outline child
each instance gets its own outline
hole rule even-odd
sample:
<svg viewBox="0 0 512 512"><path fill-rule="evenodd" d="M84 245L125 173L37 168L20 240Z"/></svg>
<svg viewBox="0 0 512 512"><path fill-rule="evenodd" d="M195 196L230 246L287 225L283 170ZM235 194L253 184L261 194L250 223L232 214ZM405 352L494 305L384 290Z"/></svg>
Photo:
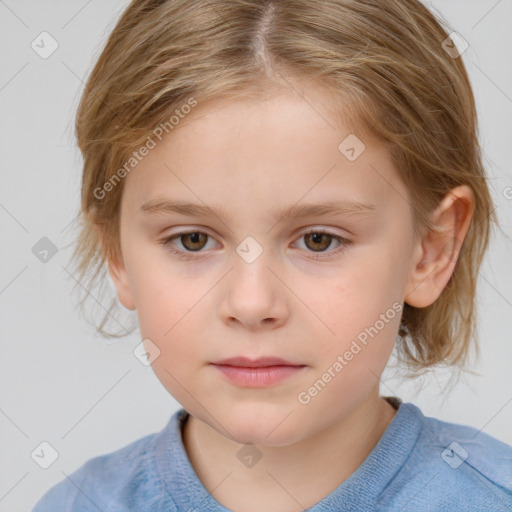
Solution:
<svg viewBox="0 0 512 512"><path fill-rule="evenodd" d="M379 393L379 380L394 347L415 375L441 364L462 366L475 333L475 284L495 216L481 159L473 94L458 47L435 16L417 0L133 0L125 10L89 78L78 111L75 130L84 161L82 188L83 223L75 254L81 281L90 275L92 284L107 267L121 305L137 314L145 356L163 385L184 408L173 414L165 428L112 453L93 458L43 496L32 512L223 511L245 512L346 511L512 511L512 448L476 429L425 417L417 406Z"/></svg>

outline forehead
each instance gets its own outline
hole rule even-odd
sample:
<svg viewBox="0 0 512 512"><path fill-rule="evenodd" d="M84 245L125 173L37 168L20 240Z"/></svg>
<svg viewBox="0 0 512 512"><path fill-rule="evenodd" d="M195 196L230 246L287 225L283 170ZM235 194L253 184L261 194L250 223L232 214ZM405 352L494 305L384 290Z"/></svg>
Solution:
<svg viewBox="0 0 512 512"><path fill-rule="evenodd" d="M197 201L199 197L217 204L221 202L260 205L291 203L299 201L303 197L310 203L319 200L334 200L338 197L374 204L383 209L390 198L397 200L406 196L407 192L399 180L389 155L383 146L366 134L354 133L350 125L345 124L342 113L333 112L328 96L317 90L309 90L303 94L294 90L282 92L266 99L226 98L200 103L175 126L137 166L128 177L126 194L139 206L158 195Z"/></svg>

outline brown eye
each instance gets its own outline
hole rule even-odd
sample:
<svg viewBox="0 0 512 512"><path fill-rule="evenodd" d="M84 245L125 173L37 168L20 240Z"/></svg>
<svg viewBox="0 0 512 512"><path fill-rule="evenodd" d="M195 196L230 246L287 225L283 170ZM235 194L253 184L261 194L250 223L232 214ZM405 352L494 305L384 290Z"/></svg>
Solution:
<svg viewBox="0 0 512 512"><path fill-rule="evenodd" d="M312 229L304 234L298 239L305 241L305 248L300 248L308 253L308 257L315 259L324 259L333 256L339 255L351 245L351 241L329 232L316 229ZM214 242L214 238L206 233L198 231L190 231L188 232L181 232L165 238L160 241L162 245L177 256L184 259L193 259L197 260L202 256L207 256L208 252L204 248L208 245L208 241ZM327 250L331 245L333 241L337 242L338 246L331 250Z"/></svg>
<svg viewBox="0 0 512 512"><path fill-rule="evenodd" d="M333 233L316 228L310 229L299 237L300 243L298 244L301 249L306 252L309 258L320 260L341 255L352 243L351 241ZM336 245L331 248L333 250L328 250L334 241ZM304 247L300 247L303 243Z"/></svg>
<svg viewBox="0 0 512 512"><path fill-rule="evenodd" d="M206 233L195 231L190 231L188 232L181 232L169 237L167 237L160 241L161 244L170 251L178 256L183 258L196 257L193 253L198 253L198 257L207 252L202 250L208 244L209 238L213 243L213 238Z"/></svg>
<svg viewBox="0 0 512 512"><path fill-rule="evenodd" d="M206 244L207 238L208 240L208 235L204 233L198 232L194 232L190 233L185 233L178 236L181 242L186 249L192 251L197 251L203 248Z"/></svg>
<svg viewBox="0 0 512 512"><path fill-rule="evenodd" d="M303 235L306 242L306 246L311 249L317 250L321 252L328 248L331 244L333 236L326 233L320 232L314 232Z"/></svg>

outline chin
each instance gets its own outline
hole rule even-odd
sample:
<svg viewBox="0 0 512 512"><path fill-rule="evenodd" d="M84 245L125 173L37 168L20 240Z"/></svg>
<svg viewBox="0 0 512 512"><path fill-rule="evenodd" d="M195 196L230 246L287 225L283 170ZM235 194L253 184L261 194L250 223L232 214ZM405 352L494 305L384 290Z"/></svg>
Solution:
<svg viewBox="0 0 512 512"><path fill-rule="evenodd" d="M247 407L235 408L221 415L224 419L223 423L229 431L232 440L240 444L244 444L248 443L256 445L267 446L284 446L292 444L302 439L301 432L298 427L296 414L290 414L291 410L287 410L281 406L275 406L272 408L266 408L263 406L254 405Z"/></svg>

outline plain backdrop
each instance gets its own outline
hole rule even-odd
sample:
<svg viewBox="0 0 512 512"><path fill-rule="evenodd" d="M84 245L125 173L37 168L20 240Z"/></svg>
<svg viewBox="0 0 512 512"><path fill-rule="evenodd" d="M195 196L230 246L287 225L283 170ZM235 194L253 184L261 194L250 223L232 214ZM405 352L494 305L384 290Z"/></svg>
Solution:
<svg viewBox="0 0 512 512"><path fill-rule="evenodd" d="M86 78L127 0L76 0L58 1L0 0L0 123L1 165L0 216L2 246L0 272L1 351L0 364L0 512L28 511L48 489L94 456L111 452L143 436L159 431L180 406L166 391L151 370L133 356L132 351L140 342L137 333L119 342L104 340L80 317L72 291L74 280L67 272L73 239L72 222L78 211L81 157L75 146L73 127L75 110ZM384 374L381 394L398 396L419 406L426 415L473 426L512 445L512 304L511 241L496 230L479 279L479 329L482 358L471 367L478 375L467 374L447 397L440 393L445 376L442 372L431 375L420 394L413 383ZM453 0L429 2L471 46L463 55L474 88L481 124L481 139L497 213L504 231L511 234L512 182L512 62L509 57L512 49L512 2L508 0ZM30 45L45 30L59 43L56 51L44 60ZM41 468L32 457L45 441L57 451L58 459L47 469ZM32 249L46 236L59 251L45 264L36 257Z"/></svg>

